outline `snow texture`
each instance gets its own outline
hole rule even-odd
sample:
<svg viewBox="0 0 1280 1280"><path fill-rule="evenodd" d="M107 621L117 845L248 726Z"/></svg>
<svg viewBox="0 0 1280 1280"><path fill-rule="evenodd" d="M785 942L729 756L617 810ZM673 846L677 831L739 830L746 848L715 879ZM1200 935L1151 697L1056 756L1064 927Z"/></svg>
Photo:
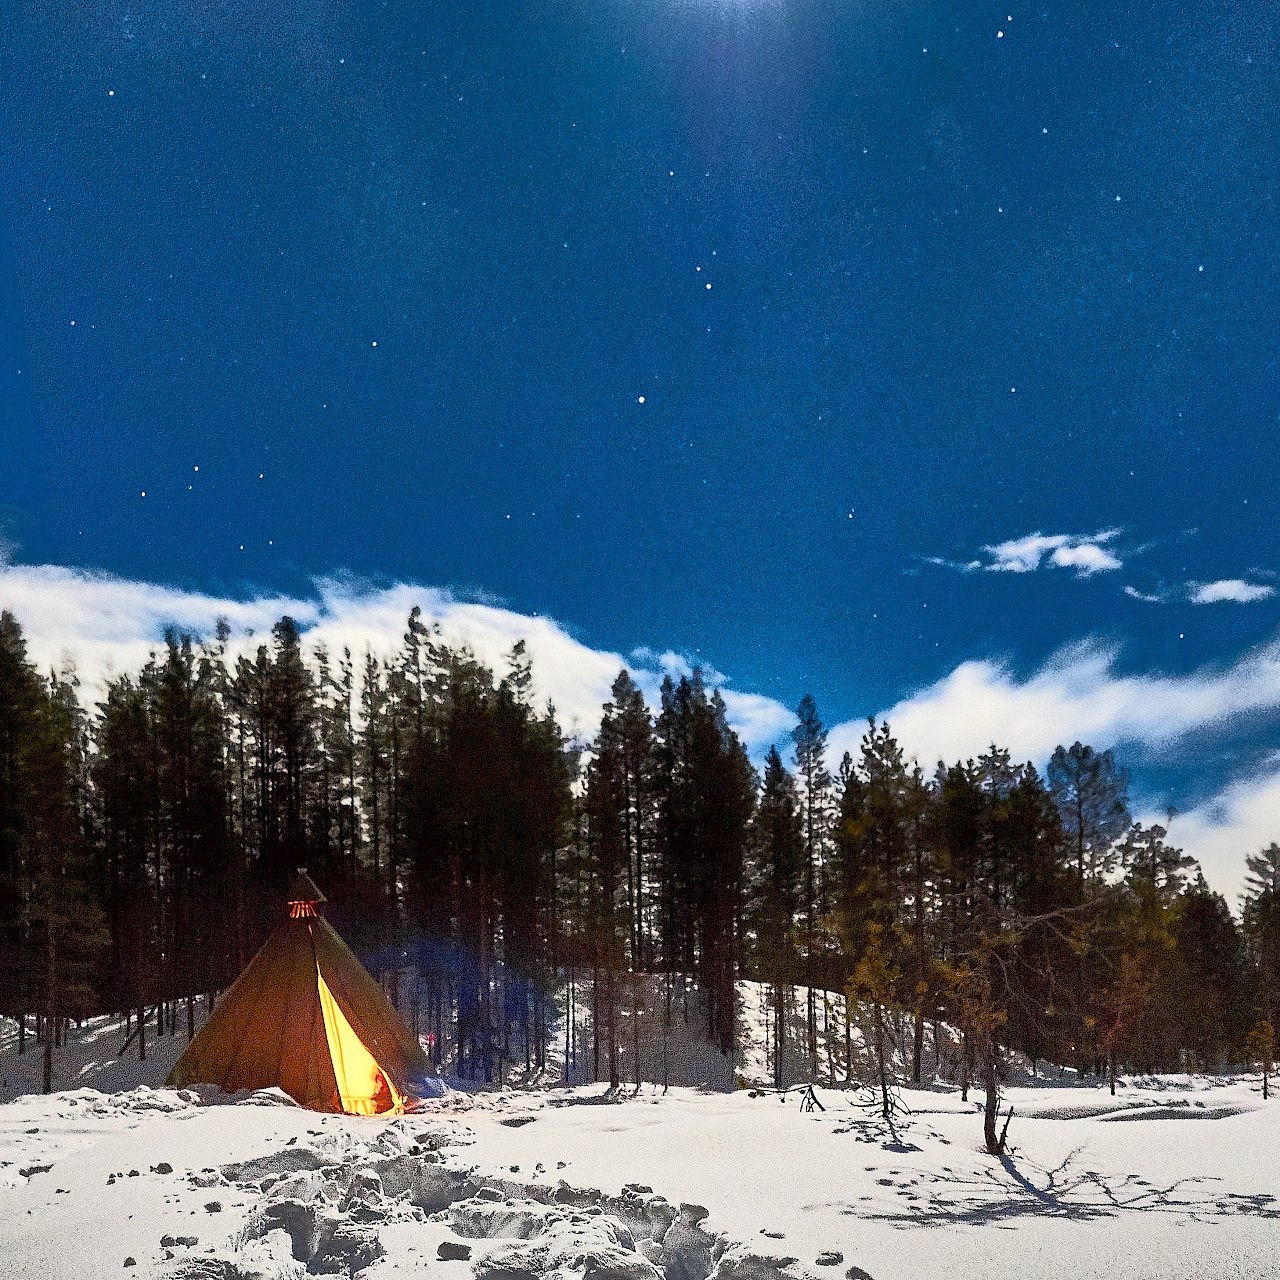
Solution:
<svg viewBox="0 0 1280 1280"><path fill-rule="evenodd" d="M299 1108L277 1091L227 1097L212 1090L157 1088L181 1035L126 1070L119 1033L89 1024L61 1051L72 1075L121 1081L117 1092L84 1087L16 1098L0 1108L0 1269L7 1280L128 1276L161 1280L289 1280L312 1275L449 1280L907 1280L934 1274L954 1280L1215 1280L1272 1277L1280 1223L1280 1181L1273 1156L1280 1136L1280 1103L1262 1101L1258 1076L1127 1078L1113 1097L1103 1085L1017 1075L1006 1091L1012 1151L1000 1160L982 1152L978 1103L946 1085L902 1090L903 1113L889 1127L852 1091L819 1087L808 1110L803 1090L630 1087L611 1093L598 1086L446 1094L413 1114L389 1119L320 1115ZM0 1052L0 1078L17 1079L30 1068Z"/></svg>

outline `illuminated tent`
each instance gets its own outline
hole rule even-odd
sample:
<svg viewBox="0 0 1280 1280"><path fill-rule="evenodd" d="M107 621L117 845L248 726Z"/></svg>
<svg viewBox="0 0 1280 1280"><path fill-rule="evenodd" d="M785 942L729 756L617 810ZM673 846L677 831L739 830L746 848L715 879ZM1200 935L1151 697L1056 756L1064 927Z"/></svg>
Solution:
<svg viewBox="0 0 1280 1280"><path fill-rule="evenodd" d="M316 1110L366 1115L403 1110L406 1096L423 1092L431 1066L388 998L315 907L326 899L301 868L290 890L289 913L233 985L170 1073L168 1084L177 1087L199 1082L219 1085L225 1092L278 1086L302 1105Z"/></svg>

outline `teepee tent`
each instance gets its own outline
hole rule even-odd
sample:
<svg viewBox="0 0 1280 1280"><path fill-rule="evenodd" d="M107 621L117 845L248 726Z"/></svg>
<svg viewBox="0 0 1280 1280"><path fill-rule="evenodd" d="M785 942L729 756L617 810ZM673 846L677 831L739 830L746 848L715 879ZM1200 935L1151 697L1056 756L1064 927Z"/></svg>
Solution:
<svg viewBox="0 0 1280 1280"><path fill-rule="evenodd" d="M367 1115L403 1110L406 1096L423 1092L432 1068L382 990L316 908L325 898L301 868L288 895L291 910L218 1005L171 1072L168 1083L177 1087L199 1082L219 1085L225 1092L278 1086L302 1105L317 1110Z"/></svg>

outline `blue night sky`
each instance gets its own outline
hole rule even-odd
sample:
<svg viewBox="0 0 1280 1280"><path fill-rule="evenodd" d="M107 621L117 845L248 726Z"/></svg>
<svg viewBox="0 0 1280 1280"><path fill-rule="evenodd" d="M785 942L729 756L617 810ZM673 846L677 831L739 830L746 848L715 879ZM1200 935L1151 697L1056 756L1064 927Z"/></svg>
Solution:
<svg viewBox="0 0 1280 1280"><path fill-rule="evenodd" d="M997 659L1023 679L1065 645L1090 639L1120 647L1110 675L1226 669L1277 633L1280 252L1280 61L1273 7L1262 0L1012 5L833 0L600 0L523 4L476 0L44 0L14 5L3 20L4 164L0 168L0 503L13 563L71 566L241 598L266 589L306 595L317 573L435 584L557 619L587 645L626 653L640 645L697 657L790 707L809 690L830 722L881 711L973 659ZM1130 751L1151 796L1193 804L1264 761L1280 717L1280 695L1176 752ZM1038 532L1057 542L1000 549Z"/></svg>

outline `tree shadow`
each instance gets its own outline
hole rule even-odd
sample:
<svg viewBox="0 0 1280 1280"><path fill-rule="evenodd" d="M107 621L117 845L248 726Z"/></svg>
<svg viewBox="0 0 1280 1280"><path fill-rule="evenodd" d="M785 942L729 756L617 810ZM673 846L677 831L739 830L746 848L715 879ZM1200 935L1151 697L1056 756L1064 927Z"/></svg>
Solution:
<svg viewBox="0 0 1280 1280"><path fill-rule="evenodd" d="M1229 1193L1218 1188L1219 1178L1193 1176L1158 1185L1134 1174L1109 1177L1080 1165L1081 1146L1067 1155L1056 1167L1045 1167L1017 1158L1016 1152L1000 1156L999 1166L975 1171L892 1171L897 1177L880 1177L880 1186L891 1187L903 1200L899 1211L876 1211L850 1204L842 1212L901 1226L978 1225L1034 1217L1054 1217L1083 1221L1132 1213L1170 1213L1195 1221L1244 1216L1280 1220L1280 1201L1274 1195Z"/></svg>

